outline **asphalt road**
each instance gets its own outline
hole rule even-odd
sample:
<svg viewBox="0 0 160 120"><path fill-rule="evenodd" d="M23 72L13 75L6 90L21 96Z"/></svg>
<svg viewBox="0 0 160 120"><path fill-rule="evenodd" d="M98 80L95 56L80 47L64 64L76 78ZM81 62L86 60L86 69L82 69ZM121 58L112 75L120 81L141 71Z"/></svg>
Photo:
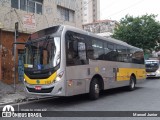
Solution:
<svg viewBox="0 0 160 120"><path fill-rule="evenodd" d="M33 102L20 104L18 105L14 105L15 109L19 109L20 111L29 110L59 111L160 111L160 79L147 79L144 83L137 85L136 89L133 91L127 91L126 88L119 88L115 89L107 90L102 93L101 94L99 99L95 101L92 101L88 99L87 95L81 95L70 97L57 98ZM113 120L117 119L128 120L135 120L139 119L150 120L156 120L160 119L160 118L153 118L155 117L149 118L143 117L139 118L135 117L127 118L128 117L122 118L114 118L116 117L108 118L104 118L100 117L100 119L109 119ZM86 119L99 119L99 117L94 117L92 118L90 117ZM72 118L67 117L66 119L70 120L74 119L75 120L75 118ZM54 119L50 117L46 118L44 119ZM60 118L53 118L56 119L63 119L62 117ZM81 116L80 118L76 118L76 119L83 119Z"/></svg>

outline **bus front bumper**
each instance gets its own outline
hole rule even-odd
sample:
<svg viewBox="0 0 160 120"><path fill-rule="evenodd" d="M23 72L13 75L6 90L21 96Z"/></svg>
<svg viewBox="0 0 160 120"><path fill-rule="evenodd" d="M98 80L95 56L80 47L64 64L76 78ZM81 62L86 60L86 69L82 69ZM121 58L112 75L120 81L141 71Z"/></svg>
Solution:
<svg viewBox="0 0 160 120"><path fill-rule="evenodd" d="M147 77L160 77L160 73L152 72L148 73L147 72Z"/></svg>
<svg viewBox="0 0 160 120"><path fill-rule="evenodd" d="M65 96L64 92L62 91L64 91L63 87L55 83L56 84L46 85L32 85L25 83L24 82L25 86L25 89L27 93L35 95L46 96Z"/></svg>

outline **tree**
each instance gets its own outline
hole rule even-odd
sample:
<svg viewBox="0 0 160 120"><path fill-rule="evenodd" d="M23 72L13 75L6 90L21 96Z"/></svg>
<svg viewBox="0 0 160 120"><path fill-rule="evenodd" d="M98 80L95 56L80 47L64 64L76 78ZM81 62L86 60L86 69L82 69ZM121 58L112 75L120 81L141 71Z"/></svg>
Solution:
<svg viewBox="0 0 160 120"><path fill-rule="evenodd" d="M113 35L114 38L127 42L127 43L140 48L144 49L146 51L150 50L148 51L156 50L160 48L159 46L160 40L160 23L155 20L156 16L157 15L150 14L152 15L147 15L147 14L140 17L135 17L135 18L132 16L126 15L124 19L123 17L120 21L120 23L116 29L115 27L115 31Z"/></svg>

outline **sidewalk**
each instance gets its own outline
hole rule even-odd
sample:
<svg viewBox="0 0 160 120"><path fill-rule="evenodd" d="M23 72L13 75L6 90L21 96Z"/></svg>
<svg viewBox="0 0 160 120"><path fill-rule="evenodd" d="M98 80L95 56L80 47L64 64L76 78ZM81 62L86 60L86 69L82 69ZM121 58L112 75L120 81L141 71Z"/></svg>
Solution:
<svg viewBox="0 0 160 120"><path fill-rule="evenodd" d="M4 84L4 83L0 81L0 106L3 105L14 103L22 102L27 101L30 99L36 99L38 98L32 95L27 94L24 90L24 86L23 83L20 83L16 84L16 90L14 89L14 85L10 85Z"/></svg>

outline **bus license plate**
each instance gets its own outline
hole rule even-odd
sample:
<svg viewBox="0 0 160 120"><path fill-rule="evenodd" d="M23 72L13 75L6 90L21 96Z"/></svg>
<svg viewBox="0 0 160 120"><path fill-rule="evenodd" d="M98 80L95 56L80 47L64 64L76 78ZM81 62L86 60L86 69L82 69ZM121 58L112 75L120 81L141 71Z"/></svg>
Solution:
<svg viewBox="0 0 160 120"><path fill-rule="evenodd" d="M41 86L35 86L35 90L41 90Z"/></svg>

